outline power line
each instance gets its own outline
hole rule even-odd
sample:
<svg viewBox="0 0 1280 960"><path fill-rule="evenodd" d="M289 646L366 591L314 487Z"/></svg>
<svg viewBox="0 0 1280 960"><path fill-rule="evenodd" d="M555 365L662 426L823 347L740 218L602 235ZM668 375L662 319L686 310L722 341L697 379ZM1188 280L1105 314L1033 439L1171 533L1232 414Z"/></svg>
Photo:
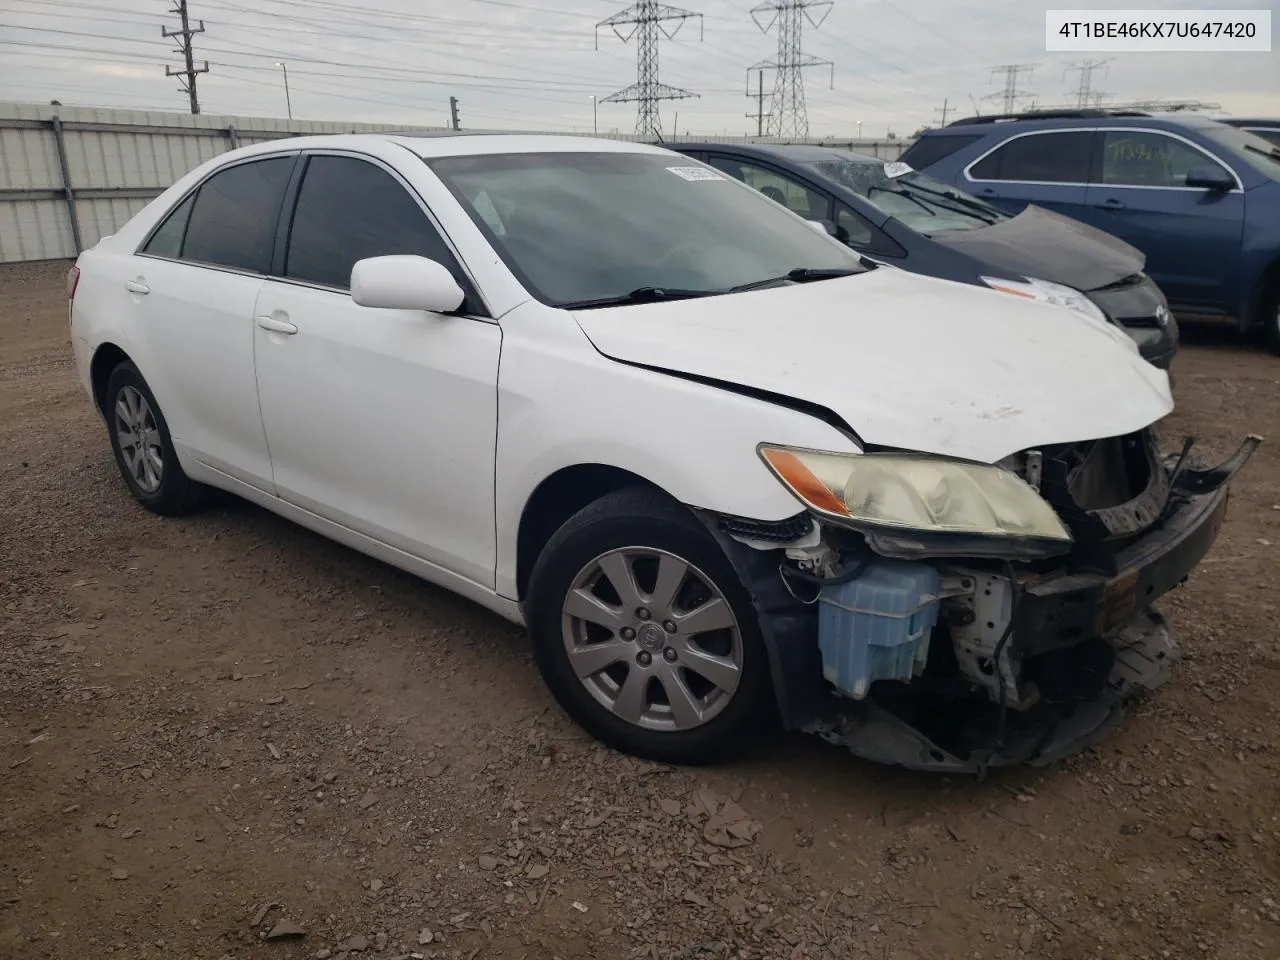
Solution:
<svg viewBox="0 0 1280 960"><path fill-rule="evenodd" d="M200 113L196 84L196 75L209 72L209 65L206 60L202 67L196 67L194 61L192 36L205 30L203 21L199 21L199 27L192 27L189 21L187 0L177 0L177 6L169 12L179 15L181 26L178 30L172 30L162 27L161 32L163 38L179 38L177 52L184 57L185 67L175 69L166 64L165 75L180 77L179 84L183 91L188 94L191 114L196 115Z"/></svg>
<svg viewBox="0 0 1280 960"><path fill-rule="evenodd" d="M596 24L596 36L600 27L609 27L624 43L637 36L637 82L603 98L601 102L636 102L638 106L635 131L638 136L661 138L660 101L699 97L698 93L660 83L658 64L658 33L672 40L686 20L696 17L702 22L701 14L649 0L638 0L629 7ZM631 30L624 34L618 27L631 26ZM669 31L665 24L673 21L676 25Z"/></svg>
<svg viewBox="0 0 1280 960"><path fill-rule="evenodd" d="M807 137L809 128L803 77L803 69L814 66L828 66L831 72L831 86L834 90L834 66L833 62L802 53L802 33L804 21L808 20L816 30L820 26L832 9L832 0L773 0L753 8L749 13L764 34L777 25L778 44L776 56L753 65L749 70L774 69L774 86L769 117L769 135L781 137ZM759 17L770 10L773 14L763 23ZM820 18L815 19L811 10L823 10Z"/></svg>
<svg viewBox="0 0 1280 960"><path fill-rule="evenodd" d="M992 68L992 78L1001 73L1005 75L1005 85L1003 90L990 95L984 99L1000 99L1002 103L1002 113L1011 114L1015 111L1018 99L1032 95L1028 92L1017 88L1017 79L1019 75L1024 73L1028 75L1034 70L1037 64L1008 64Z"/></svg>

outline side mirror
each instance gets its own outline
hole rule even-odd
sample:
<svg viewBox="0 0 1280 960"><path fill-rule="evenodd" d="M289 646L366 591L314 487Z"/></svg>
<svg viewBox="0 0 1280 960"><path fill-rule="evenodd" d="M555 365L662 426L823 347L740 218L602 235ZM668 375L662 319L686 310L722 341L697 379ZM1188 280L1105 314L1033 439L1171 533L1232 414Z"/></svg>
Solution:
<svg viewBox="0 0 1280 960"><path fill-rule="evenodd" d="M465 300L465 293L444 266L436 261L416 255L389 255L363 259L354 264L351 275L350 288L352 300L361 306L390 309L417 310L446 313L457 310Z"/></svg>
<svg viewBox="0 0 1280 960"><path fill-rule="evenodd" d="M836 226L832 221L824 219L814 219L807 222L816 230L821 233L838 238L838 230Z"/></svg>
<svg viewBox="0 0 1280 960"><path fill-rule="evenodd" d="M1234 188L1235 182L1230 175L1219 167L1207 165L1191 169L1185 176L1185 186L1192 188L1199 188L1217 192L1228 191Z"/></svg>

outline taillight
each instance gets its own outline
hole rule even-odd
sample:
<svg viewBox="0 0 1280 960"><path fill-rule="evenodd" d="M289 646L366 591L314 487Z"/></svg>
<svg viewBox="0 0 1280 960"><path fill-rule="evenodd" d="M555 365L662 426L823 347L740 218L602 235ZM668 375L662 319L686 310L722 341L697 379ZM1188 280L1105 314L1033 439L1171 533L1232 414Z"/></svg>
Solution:
<svg viewBox="0 0 1280 960"><path fill-rule="evenodd" d="M73 300L77 289L80 273L78 266L73 265L68 272L66 284L67 296L69 300Z"/></svg>

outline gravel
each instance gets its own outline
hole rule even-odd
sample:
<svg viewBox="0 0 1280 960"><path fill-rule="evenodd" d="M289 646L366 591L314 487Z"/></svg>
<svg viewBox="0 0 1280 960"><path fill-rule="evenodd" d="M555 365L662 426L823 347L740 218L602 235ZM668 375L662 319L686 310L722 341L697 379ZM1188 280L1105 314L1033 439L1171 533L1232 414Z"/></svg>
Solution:
<svg viewBox="0 0 1280 960"><path fill-rule="evenodd" d="M60 290L65 263L0 267L0 561L0 955L38 960L76 954L148 958L326 957L521 958L1007 958L1273 958L1280 955L1280 736L1280 655L1276 647L1280 455L1267 443L1239 480L1227 521L1211 558L1164 605L1187 651L1177 676L1093 750L1049 769L995 773L983 782L916 775L866 764L810 737L777 735L731 766L682 770L621 757L588 739L544 693L520 632L470 604L228 497L197 517L161 520L136 507L117 478L104 431L73 375ZM1193 432L1216 453L1280 423L1280 361L1236 343L1229 332L1187 329L1169 438Z"/></svg>

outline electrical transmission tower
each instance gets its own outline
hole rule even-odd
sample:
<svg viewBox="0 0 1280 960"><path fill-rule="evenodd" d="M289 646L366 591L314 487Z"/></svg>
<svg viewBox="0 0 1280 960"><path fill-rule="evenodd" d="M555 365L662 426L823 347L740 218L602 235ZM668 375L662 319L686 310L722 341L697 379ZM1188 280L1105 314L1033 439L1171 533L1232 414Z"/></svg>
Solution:
<svg viewBox="0 0 1280 960"><path fill-rule="evenodd" d="M181 89L189 96L191 114L201 114L196 87L196 75L209 72L207 60L201 67L196 67L194 62L192 40L193 35L204 32L205 28L202 19L197 27L192 27L189 22L187 0L177 0L178 5L169 12L179 16L181 25L180 29L172 30L162 27L162 38L178 38L178 46L175 52L183 56L186 66L176 69L166 65L166 76L179 76Z"/></svg>
<svg viewBox="0 0 1280 960"><path fill-rule="evenodd" d="M768 135L779 137L803 138L808 136L808 121L803 76L806 67L827 66L831 72L831 86L834 87L834 67L833 62L802 53L802 32L805 19L816 29L823 23L832 8L832 0L772 0L750 10L753 20L764 34L777 25L778 46L776 56L753 65L747 70L774 69L774 84L768 121ZM762 21L761 16L770 13L768 20ZM815 19L815 10L822 14Z"/></svg>
<svg viewBox="0 0 1280 960"><path fill-rule="evenodd" d="M984 99L994 100L999 99L1002 103L1002 114L1011 114L1015 112L1018 99L1032 95L1028 92L1017 88L1017 79L1020 74L1025 73L1029 75L1038 64L1009 64L992 68L992 78L1001 73L1005 74L1005 85L1003 91L989 95Z"/></svg>
<svg viewBox="0 0 1280 960"><path fill-rule="evenodd" d="M1101 68L1105 68L1110 60L1087 60L1082 63L1069 65L1063 76L1077 70L1080 74L1080 80L1076 95L1076 106L1082 108L1099 104L1106 94L1099 91L1094 91L1092 81L1094 72Z"/></svg>
<svg viewBox="0 0 1280 960"><path fill-rule="evenodd" d="M636 134L642 137L661 137L659 101L699 97L698 93L664 84L659 81L658 54L659 34L673 40L686 20L697 17L702 25L702 14L659 3L654 0L637 0L631 6L597 23L596 27L597 49L599 27L609 27L625 43L637 36L637 82L603 98L600 102L638 102ZM665 25L673 20L676 24L670 29ZM632 28L625 33L619 28L627 26Z"/></svg>

